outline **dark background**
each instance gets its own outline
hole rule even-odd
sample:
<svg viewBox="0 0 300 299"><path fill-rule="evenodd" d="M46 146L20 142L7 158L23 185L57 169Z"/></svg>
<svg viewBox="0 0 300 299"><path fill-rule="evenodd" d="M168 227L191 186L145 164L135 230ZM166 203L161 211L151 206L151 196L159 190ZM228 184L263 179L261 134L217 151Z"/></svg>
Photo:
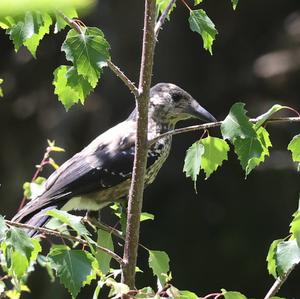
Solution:
<svg viewBox="0 0 300 299"><path fill-rule="evenodd" d="M181 289L193 290L200 295L218 291L223 287L229 290L238 290L252 297L261 298L274 281L267 273L265 259L271 240L286 236L292 212L297 209L299 193L299 176L286 149L288 143L295 134L299 133L299 125L295 124L268 125L273 145L271 156L264 165L253 171L246 181L235 155L231 153L221 169L207 180L201 175L198 184L198 195L194 192L192 183L182 172L185 151L202 133L196 132L174 137L173 149L169 158L154 183L145 192L144 210L156 214L156 220L141 224L141 242L151 249L164 250L170 255L174 285ZM187 21L188 11L179 1L170 22L166 23L160 34L156 50L153 83L170 82L180 85L194 96L204 106L221 121L226 116L232 104L238 101L245 102L250 116L256 116L264 112L276 102L299 110L300 74L300 0L240 0L237 10L233 11L229 0L209 0L203 5L219 31L213 50L214 56L203 50L201 37L189 30ZM47 137L66 149L66 153L55 155L56 160L61 163L83 147L99 134L127 117L135 105L132 96L119 80L107 69L94 93L89 97L84 107L79 105L66 112L53 93L52 72L59 64L66 63L64 54L59 51L66 32L46 37L41 44L35 61L24 48L16 54L7 35L2 31L0 35L0 76L5 80L3 85L5 96L0 102L0 183L1 213L10 218L15 212L22 197L22 183L30 179L44 152ZM112 60L123 69L131 79L137 82L141 47L143 12L143 1L102 0L83 21L90 26L100 26L111 45ZM30 283L32 291L27 298L70 298L58 282L51 284L45 270L33 274ZM279 294L291 298L300 297L300 269L295 269ZM146 253L140 250L139 266L145 269L145 275L138 274L138 287L155 283L145 265ZM79 298L91 298L92 288L87 286ZM221 135L218 129L211 131L211 135Z"/></svg>

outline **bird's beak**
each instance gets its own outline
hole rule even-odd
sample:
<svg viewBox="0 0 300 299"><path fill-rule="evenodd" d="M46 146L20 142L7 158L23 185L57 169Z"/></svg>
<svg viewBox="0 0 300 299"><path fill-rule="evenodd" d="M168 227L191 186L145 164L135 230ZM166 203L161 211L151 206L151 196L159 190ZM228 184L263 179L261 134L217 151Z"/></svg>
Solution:
<svg viewBox="0 0 300 299"><path fill-rule="evenodd" d="M193 100L190 106L189 105L189 109L188 113L194 117L199 119L205 122L217 122L216 118L206 110L200 105L198 103L196 100Z"/></svg>

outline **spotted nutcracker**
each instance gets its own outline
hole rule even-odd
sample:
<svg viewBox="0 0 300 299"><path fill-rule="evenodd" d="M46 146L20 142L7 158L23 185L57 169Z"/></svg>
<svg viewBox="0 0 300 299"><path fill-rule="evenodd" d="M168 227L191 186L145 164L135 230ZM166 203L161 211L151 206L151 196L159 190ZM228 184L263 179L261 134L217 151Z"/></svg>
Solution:
<svg viewBox="0 0 300 299"><path fill-rule="evenodd" d="M67 210L79 209L84 210L98 210L112 202L119 201L127 196L129 190L135 151L136 108L127 119L103 133L94 140L86 147L63 164L47 179L44 191L37 197L28 202L11 220L37 226L43 226L47 221L49 217L44 215L45 211L56 208ZM178 121L194 117L204 121L217 121L211 114L198 104L196 100L188 93L174 84L166 83L160 83L151 88L150 92L148 124L148 141L163 133L174 129ZM151 184L168 156L170 151L172 135L159 139L149 148L148 153L145 181L145 186Z"/></svg>

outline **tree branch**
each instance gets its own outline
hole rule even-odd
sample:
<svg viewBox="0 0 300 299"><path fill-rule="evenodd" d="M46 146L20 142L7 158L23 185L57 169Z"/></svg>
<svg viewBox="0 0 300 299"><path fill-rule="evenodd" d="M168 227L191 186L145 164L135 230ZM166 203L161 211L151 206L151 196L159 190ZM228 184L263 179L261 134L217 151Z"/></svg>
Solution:
<svg viewBox="0 0 300 299"><path fill-rule="evenodd" d="M279 290L284 283L287 279L290 273L292 272L296 265L295 265L288 271L282 276L277 278L274 283L269 290L265 296L264 299L269 299L278 293Z"/></svg>
<svg viewBox="0 0 300 299"><path fill-rule="evenodd" d="M9 220L5 220L6 224L17 227L22 228L38 231L44 234L50 235L69 240L77 242L83 245L88 246L90 245L89 242L78 237L61 233L57 231L51 229L40 227L38 227L26 224L15 222ZM112 251L95 243L92 244L98 249L108 254L109 255L118 262L121 266L124 264L123 259Z"/></svg>
<svg viewBox="0 0 300 299"><path fill-rule="evenodd" d="M194 131L203 130L215 127L219 127L222 125L223 121L217 121L219 122L215 122L198 125L195 125L181 128L172 130L162 134L149 141L148 147L149 146L150 146L156 142L158 140L167 136L180 134ZM283 123L290 122L288 123L300 122L300 117L280 117L278 118L272 118L267 120L266 122L267 124L278 123ZM254 118L249 120L253 123L256 123L258 120L258 118Z"/></svg>
<svg viewBox="0 0 300 299"><path fill-rule="evenodd" d="M107 64L111 71L113 71L117 77L121 79L125 85L129 88L130 91L134 94L135 98L137 98L139 94L138 90L134 83L121 71L119 67L117 67L110 59L109 61L108 59Z"/></svg>
<svg viewBox="0 0 300 299"><path fill-rule="evenodd" d="M167 17L176 1L177 0L170 0L170 1L166 8L161 15L155 26L155 34L157 38L160 29L162 29L162 27Z"/></svg>
<svg viewBox="0 0 300 299"><path fill-rule="evenodd" d="M155 25L155 16L156 4L155 0L145 0L144 28L143 39L143 43L141 63L139 85L139 95L136 99L137 111L137 123L136 138L135 155L131 185L129 193L128 210L127 216L126 235L124 250L123 260L125 264L122 270L122 282L128 285L131 290L135 287L135 272L139 239L140 217L143 199L144 181L147 160L148 142L147 138L148 126L148 109L149 95L151 83L153 64L153 59L156 40L154 29Z"/></svg>

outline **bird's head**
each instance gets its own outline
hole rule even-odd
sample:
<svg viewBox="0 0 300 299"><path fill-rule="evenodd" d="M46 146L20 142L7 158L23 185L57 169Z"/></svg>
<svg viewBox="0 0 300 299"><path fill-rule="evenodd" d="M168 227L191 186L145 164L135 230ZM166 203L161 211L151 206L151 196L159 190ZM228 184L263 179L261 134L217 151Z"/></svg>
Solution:
<svg viewBox="0 0 300 299"><path fill-rule="evenodd" d="M151 88L150 92L149 109L149 116L154 120L175 125L178 121L191 118L197 118L205 122L214 122L217 120L206 110L189 94L185 91L179 87L173 84L169 83L159 83Z"/></svg>

